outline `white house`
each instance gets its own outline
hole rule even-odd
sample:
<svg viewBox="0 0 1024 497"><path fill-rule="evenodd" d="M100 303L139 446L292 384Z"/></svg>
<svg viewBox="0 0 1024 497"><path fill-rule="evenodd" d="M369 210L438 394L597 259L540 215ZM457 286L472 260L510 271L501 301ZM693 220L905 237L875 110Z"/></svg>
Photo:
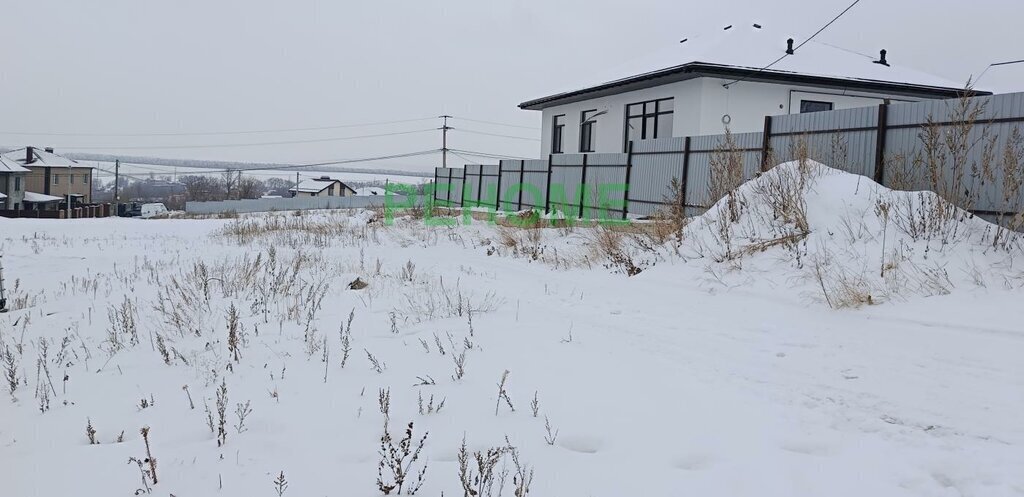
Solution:
<svg viewBox="0 0 1024 497"><path fill-rule="evenodd" d="M677 45L612 70L606 77L590 80L602 83L585 85L519 104L521 109L542 111L542 156L554 153L624 152L629 140L721 134L727 125L734 132L762 131L766 116L870 106L891 102L902 102L955 97L964 92L964 83L958 84L908 68L901 61L881 52L875 57L812 40L806 44L756 25L731 26L703 36L681 40Z"/></svg>
<svg viewBox="0 0 1024 497"><path fill-rule="evenodd" d="M21 210L25 191L25 179L30 170L13 160L0 156L0 210Z"/></svg>
<svg viewBox="0 0 1024 497"><path fill-rule="evenodd" d="M327 176L322 176L318 178L303 180L295 187L289 189L293 197L341 196L350 196L355 195L355 191L350 187L339 180L331 178Z"/></svg>

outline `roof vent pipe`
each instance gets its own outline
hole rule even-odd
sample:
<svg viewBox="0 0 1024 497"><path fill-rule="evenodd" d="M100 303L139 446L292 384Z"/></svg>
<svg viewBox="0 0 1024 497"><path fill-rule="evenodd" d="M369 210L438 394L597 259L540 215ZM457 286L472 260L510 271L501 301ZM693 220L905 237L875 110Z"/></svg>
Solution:
<svg viewBox="0 0 1024 497"><path fill-rule="evenodd" d="M889 62L888 64L886 57L887 53L887 50L883 49L881 50L880 51L880 59L876 61L873 61L874 63L886 66L889 66Z"/></svg>
<svg viewBox="0 0 1024 497"><path fill-rule="evenodd" d="M787 55L791 55L795 54L793 46L794 42L794 39L790 38L788 39L787 40L787 46L786 53Z"/></svg>

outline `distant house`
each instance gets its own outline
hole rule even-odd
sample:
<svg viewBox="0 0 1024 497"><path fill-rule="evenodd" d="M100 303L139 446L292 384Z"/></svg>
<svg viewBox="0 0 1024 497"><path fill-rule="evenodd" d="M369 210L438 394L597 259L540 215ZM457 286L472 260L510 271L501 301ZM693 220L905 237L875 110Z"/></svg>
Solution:
<svg viewBox="0 0 1024 497"><path fill-rule="evenodd" d="M38 193L65 198L70 195L74 204L81 203L92 204L93 168L82 165L76 161L54 153L52 148L40 149L36 147L26 147L5 153L1 156L6 160L12 161L27 169L28 173L25 179L25 190Z"/></svg>
<svg viewBox="0 0 1024 497"><path fill-rule="evenodd" d="M23 202L25 190L25 180L26 176L29 172L28 168L23 167L15 161L0 156L0 210L19 210L23 208Z"/></svg>
<svg viewBox="0 0 1024 497"><path fill-rule="evenodd" d="M590 83L519 104L521 109L542 111L542 156L561 153L625 152L630 141L672 137L721 134L727 127L734 132L763 131L767 116L866 107L891 102L906 102L957 97L964 93L963 84L952 82L908 68L902 60L888 60L884 49L876 58L812 40L804 44L781 33L774 34L759 25L732 26L686 40L648 57L637 57L625 66L612 69L606 76L592 78Z"/></svg>
<svg viewBox="0 0 1024 497"><path fill-rule="evenodd" d="M64 197L48 195L44 194L27 191L24 195L23 202L24 206L24 210L49 211L54 211L58 210L64 201Z"/></svg>
<svg viewBox="0 0 1024 497"><path fill-rule="evenodd" d="M319 178L303 180L295 187L289 189L293 197L341 196L354 196L356 191L339 180L331 178L327 176L322 176Z"/></svg>

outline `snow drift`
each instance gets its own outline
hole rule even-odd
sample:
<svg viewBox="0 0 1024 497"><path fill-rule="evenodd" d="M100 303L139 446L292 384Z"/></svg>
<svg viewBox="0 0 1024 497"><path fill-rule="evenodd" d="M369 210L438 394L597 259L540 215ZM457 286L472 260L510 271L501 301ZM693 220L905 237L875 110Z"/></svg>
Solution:
<svg viewBox="0 0 1024 497"><path fill-rule="evenodd" d="M1014 261L1024 254L1021 235L986 221L949 203L934 193L894 191L865 178L808 160L783 163L735 189L684 228L677 252L687 259L711 259L707 269L718 279L729 277L750 278L755 274L797 286L835 308L873 304L900 298L947 294L962 286L1020 287L1024 278ZM779 271L780 262L787 270Z"/></svg>

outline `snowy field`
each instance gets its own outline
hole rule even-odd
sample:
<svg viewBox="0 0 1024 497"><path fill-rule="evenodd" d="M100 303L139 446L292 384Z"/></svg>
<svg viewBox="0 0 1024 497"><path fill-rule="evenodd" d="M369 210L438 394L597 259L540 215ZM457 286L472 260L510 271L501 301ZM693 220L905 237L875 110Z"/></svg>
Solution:
<svg viewBox="0 0 1024 497"><path fill-rule="evenodd" d="M868 180L819 167L788 164L741 188L701 217L666 234L664 226L514 228L461 219L453 226L427 225L424 220L401 216L390 227L374 212L277 213L230 219L131 220L0 220L0 248L13 310L0 316L0 388L0 435L1 494L12 496L367 496L390 495L623 496L1024 496L1024 256L1019 239L921 194L891 193ZM402 440L413 423L407 457ZM369 286L350 290L357 277Z"/></svg>

